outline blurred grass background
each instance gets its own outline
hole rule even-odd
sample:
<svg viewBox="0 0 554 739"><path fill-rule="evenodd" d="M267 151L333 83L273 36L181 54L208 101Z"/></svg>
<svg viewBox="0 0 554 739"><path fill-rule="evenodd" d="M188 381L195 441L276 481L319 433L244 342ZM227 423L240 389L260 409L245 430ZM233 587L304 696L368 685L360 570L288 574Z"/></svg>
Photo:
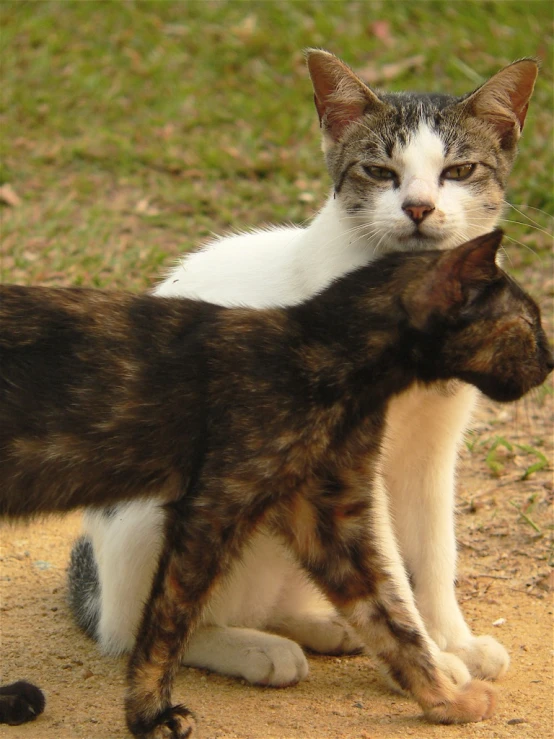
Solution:
<svg viewBox="0 0 554 739"><path fill-rule="evenodd" d="M481 2L474 1L270 2L71 2L3 2L0 7L1 34L0 207L1 227L0 280L8 282L110 286L138 289L150 286L178 255L215 233L273 222L306 222L322 203L329 186L320 151L319 131L302 50L308 46L324 47L338 54L376 87L467 93L508 62L523 56L537 56L543 65L525 128L520 157L512 176L508 198L518 210L507 209L505 226L513 242L508 255L516 273L532 271L534 281L552 294L552 274L547 285L554 204L553 181L553 3L549 0Z"/></svg>

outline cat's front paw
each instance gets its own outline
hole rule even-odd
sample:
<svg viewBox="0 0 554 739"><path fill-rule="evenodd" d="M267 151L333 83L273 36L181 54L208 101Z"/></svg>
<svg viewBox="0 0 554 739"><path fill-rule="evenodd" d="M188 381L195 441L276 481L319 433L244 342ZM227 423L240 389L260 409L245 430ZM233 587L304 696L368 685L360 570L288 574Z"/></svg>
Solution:
<svg viewBox="0 0 554 739"><path fill-rule="evenodd" d="M133 735L139 739L195 739L198 735L194 715L184 706L178 705L167 708L161 712L152 720L145 721L140 715L136 715L128 704L127 709L127 721L129 729Z"/></svg>
<svg viewBox="0 0 554 739"><path fill-rule="evenodd" d="M242 671L244 678L252 683L265 686L278 687L284 687L296 684L307 676L309 669L305 655L299 645L289 639L279 638L265 645L248 648L247 661Z"/></svg>
<svg viewBox="0 0 554 739"><path fill-rule="evenodd" d="M494 688L487 683L477 680L473 680L468 683L444 699L424 708L425 717L432 723L447 724L458 724L483 721L493 716L496 700Z"/></svg>
<svg viewBox="0 0 554 739"><path fill-rule="evenodd" d="M469 641L448 649L459 657L464 663L473 677L486 680L495 680L501 678L507 671L510 661L509 655L504 647L491 636L483 635L484 636L472 637Z"/></svg>

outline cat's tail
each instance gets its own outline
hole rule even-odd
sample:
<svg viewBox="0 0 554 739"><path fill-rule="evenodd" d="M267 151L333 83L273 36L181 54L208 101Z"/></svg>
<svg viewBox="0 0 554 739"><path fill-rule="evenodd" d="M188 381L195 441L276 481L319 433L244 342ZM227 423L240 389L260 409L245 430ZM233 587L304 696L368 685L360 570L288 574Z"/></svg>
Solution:
<svg viewBox="0 0 554 739"><path fill-rule="evenodd" d="M100 615L101 599L99 576L91 540L87 536L82 536L74 543L71 553L68 571L68 600L71 611L77 624L87 635L95 640L99 639L97 633Z"/></svg>
<svg viewBox="0 0 554 739"><path fill-rule="evenodd" d="M42 691L35 685L26 681L21 680L9 685L4 685L0 686L0 723L8 724L13 726L22 724L34 720L44 711L45 703L45 697Z"/></svg>

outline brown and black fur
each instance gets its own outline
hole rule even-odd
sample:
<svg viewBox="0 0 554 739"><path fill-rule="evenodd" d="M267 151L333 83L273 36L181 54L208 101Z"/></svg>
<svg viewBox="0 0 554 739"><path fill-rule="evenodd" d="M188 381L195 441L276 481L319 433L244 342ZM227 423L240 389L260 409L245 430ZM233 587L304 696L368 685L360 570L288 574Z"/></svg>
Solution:
<svg viewBox="0 0 554 739"><path fill-rule="evenodd" d="M151 739L193 737L195 720L185 706L171 706L171 684L186 642L216 581L223 576L262 520L273 528L402 687L412 693L431 722L477 721L492 714L493 688L477 680L458 688L437 668L425 631L394 577L380 530L387 505L376 483L381 438L388 399L415 383L442 383L458 379L473 383L496 400L514 400L543 381L554 365L535 303L493 262L501 237L498 231L447 252L390 255L343 278L306 303L283 309L231 309L200 302L90 290L0 287L0 514L15 517L88 505L101 505L145 494L167 500L166 542L128 669L127 721L132 734Z"/></svg>

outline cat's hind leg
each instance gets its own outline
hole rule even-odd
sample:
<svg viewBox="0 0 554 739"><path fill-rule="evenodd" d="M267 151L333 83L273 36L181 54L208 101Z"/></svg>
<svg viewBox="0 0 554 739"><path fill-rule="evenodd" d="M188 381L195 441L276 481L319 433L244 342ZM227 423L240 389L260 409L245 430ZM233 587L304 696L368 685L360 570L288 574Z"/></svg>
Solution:
<svg viewBox="0 0 554 739"><path fill-rule="evenodd" d="M286 583L280 598L273 611L267 628L292 639L313 652L330 655L359 654L363 649L363 644L352 628L337 612L329 601L307 576L305 571L294 561L289 561Z"/></svg>
<svg viewBox="0 0 554 739"><path fill-rule="evenodd" d="M271 687L284 687L296 684L307 676L309 670L306 658L301 648L295 641L254 629L213 626L201 626L193 633L188 643L182 662L189 666L204 668L226 675L243 678L251 683Z"/></svg>
<svg viewBox="0 0 554 739"><path fill-rule="evenodd" d="M97 640L102 653L112 656L117 656L132 650L140 623L143 606L149 595L163 542L164 509L155 499L121 504L99 510L91 509L86 511L83 518L83 536L73 546L68 572L69 603L77 623L88 635Z"/></svg>
<svg viewBox="0 0 554 739"><path fill-rule="evenodd" d="M245 505L236 504L229 510L227 498L220 491L220 483L216 480L211 491L203 490L167 505L163 548L149 598L143 610L142 621L129 663L125 704L127 724L131 732L142 739L191 739L196 736L196 724L193 714L184 706L171 704L171 688L191 636L198 625L216 582L229 572L232 561L238 558L257 523L270 503L269 499L257 500L254 493L249 504L248 489L244 492Z"/></svg>

